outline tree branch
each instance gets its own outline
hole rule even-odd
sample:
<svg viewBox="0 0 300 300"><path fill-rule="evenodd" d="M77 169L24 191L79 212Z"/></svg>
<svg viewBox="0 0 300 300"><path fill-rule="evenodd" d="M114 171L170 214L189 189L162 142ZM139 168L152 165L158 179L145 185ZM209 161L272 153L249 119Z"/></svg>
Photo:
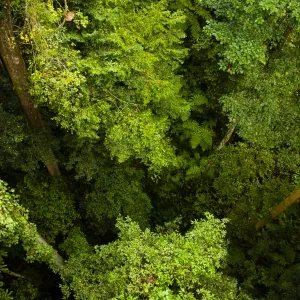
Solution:
<svg viewBox="0 0 300 300"><path fill-rule="evenodd" d="M216 151L216 152L221 150L226 144L230 139L236 127L236 123L237 122L233 123L231 127L228 130L226 135L222 140L218 147L217 147L215 151Z"/></svg>
<svg viewBox="0 0 300 300"><path fill-rule="evenodd" d="M45 129L41 115L34 105L33 100L28 87L29 83L27 69L20 49L15 38L13 30L13 26L11 18L11 9L10 0L5 0L5 4L3 10L3 17L0 21L0 54L8 72L23 110L32 129L43 136L45 135ZM60 176L60 171L53 152L50 145L47 143L41 142L41 159L46 166L51 176ZM48 141L47 136L43 140Z"/></svg>
<svg viewBox="0 0 300 300"><path fill-rule="evenodd" d="M235 123L237 122L233 123L231 127L228 129L227 133L220 143L218 147L216 148L215 152L217 152L221 150L227 143L230 139L236 127L237 123ZM207 167L205 171L206 172L210 169L213 164L213 162L211 159L208 163Z"/></svg>
<svg viewBox="0 0 300 300"><path fill-rule="evenodd" d="M1 270L1 274L2 273L18 278L26 279L26 277L18 273L12 272L14 271L6 270Z"/></svg>
<svg viewBox="0 0 300 300"><path fill-rule="evenodd" d="M256 231L258 231L268 223L278 216L279 214L283 212L293 204L300 198L300 188L299 188L286 198L273 209L268 217L264 219L257 221L255 227Z"/></svg>

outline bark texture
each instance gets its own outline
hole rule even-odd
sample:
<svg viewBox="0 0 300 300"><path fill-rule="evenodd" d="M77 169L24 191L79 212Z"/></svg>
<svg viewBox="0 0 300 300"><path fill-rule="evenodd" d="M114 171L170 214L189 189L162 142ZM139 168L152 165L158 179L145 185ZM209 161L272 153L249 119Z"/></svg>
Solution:
<svg viewBox="0 0 300 300"><path fill-rule="evenodd" d="M8 72L20 102L31 128L36 132L40 134L44 131L44 126L41 115L33 103L28 86L28 75L23 57L22 56L20 49L15 39L13 29L11 17L10 1L6 0L4 5L2 19L0 19L0 54ZM42 159L48 170L51 176L60 176L60 171L50 145L42 143L40 152L44 154Z"/></svg>

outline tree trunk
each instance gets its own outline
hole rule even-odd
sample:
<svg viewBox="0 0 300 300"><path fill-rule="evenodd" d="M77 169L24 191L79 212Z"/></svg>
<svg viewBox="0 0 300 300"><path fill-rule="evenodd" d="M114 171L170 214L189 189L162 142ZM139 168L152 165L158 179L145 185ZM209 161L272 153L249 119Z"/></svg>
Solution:
<svg viewBox="0 0 300 300"><path fill-rule="evenodd" d="M228 130L225 137L222 140L219 145L216 149L215 152L217 152L221 150L227 143L230 139L236 127L237 123L235 121ZM206 168L205 173L208 172L213 165L213 161L211 160L210 159Z"/></svg>
<svg viewBox="0 0 300 300"><path fill-rule="evenodd" d="M300 197L300 189L298 189L276 206L271 212L268 218L260 220L256 223L256 231L258 231L268 223L278 216L278 215L284 211L297 201Z"/></svg>
<svg viewBox="0 0 300 300"><path fill-rule="evenodd" d="M36 240L34 241L37 247L41 247L46 249L50 252L51 258L48 263L46 260L45 262L49 264L50 267L56 272L60 272L64 267L64 261L63 259L53 247L47 243L43 237L41 237L37 232L36 236ZM29 227L28 230L30 230Z"/></svg>
<svg viewBox="0 0 300 300"><path fill-rule="evenodd" d="M18 197L7 185L7 184L0 179L0 240L2 245L10 247L12 245L18 242L22 242L24 249L27 253L26 257L30 262L37 261L47 263L52 270L57 273L61 271L64 267L64 260L54 248L43 239L37 230L36 226L28 221L28 215L22 206L18 204ZM10 241L9 237L13 237L13 241ZM10 272L10 275L17 275L14 273Z"/></svg>
<svg viewBox="0 0 300 300"><path fill-rule="evenodd" d="M237 123L235 121L228 130L226 135L222 140L218 147L217 147L216 151L220 151L226 144L230 139L236 127Z"/></svg>
<svg viewBox="0 0 300 300"><path fill-rule="evenodd" d="M0 19L0 54L6 67L19 99L24 112L31 127L35 132L40 133L44 132L44 125L40 114L34 105L28 87L28 76L25 64L20 50L14 36L11 17L10 1L6 0L4 7L2 10L3 14L2 19ZM42 159L48 170L51 176L59 176L60 172L55 157L51 148L47 143L40 143L40 151L43 157Z"/></svg>

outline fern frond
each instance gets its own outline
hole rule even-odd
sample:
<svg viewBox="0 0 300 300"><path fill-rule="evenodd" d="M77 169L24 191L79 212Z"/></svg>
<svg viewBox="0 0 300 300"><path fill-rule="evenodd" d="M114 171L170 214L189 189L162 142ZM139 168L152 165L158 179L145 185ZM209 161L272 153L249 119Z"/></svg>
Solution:
<svg viewBox="0 0 300 300"><path fill-rule="evenodd" d="M202 138L202 134L200 132L196 132L191 135L190 143L192 148L195 149L200 143L201 145Z"/></svg>
<svg viewBox="0 0 300 300"><path fill-rule="evenodd" d="M199 131L200 127L197 121L193 120L189 120L183 123L183 128L188 129L188 130L196 132Z"/></svg>
<svg viewBox="0 0 300 300"><path fill-rule="evenodd" d="M203 105L207 105L208 103L208 99L202 94L197 94L195 95L194 95L192 99L193 99L193 104L198 106Z"/></svg>
<svg viewBox="0 0 300 300"><path fill-rule="evenodd" d="M189 176L190 178L193 177L198 176L201 172L201 168L199 166L195 166L195 165L191 167L187 170L186 174L188 178Z"/></svg>
<svg viewBox="0 0 300 300"><path fill-rule="evenodd" d="M194 149L198 146L200 145L203 151L207 150L212 147L212 143L213 131L209 129L207 125L201 126L194 120L189 120L183 123L183 128L187 130L188 131L184 131L184 135L186 136L190 136L190 143L192 148Z"/></svg>

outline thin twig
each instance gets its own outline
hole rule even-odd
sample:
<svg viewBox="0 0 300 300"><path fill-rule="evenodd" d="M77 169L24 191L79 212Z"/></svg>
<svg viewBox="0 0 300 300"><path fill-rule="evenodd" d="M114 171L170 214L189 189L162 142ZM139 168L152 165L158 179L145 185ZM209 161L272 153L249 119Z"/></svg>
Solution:
<svg viewBox="0 0 300 300"><path fill-rule="evenodd" d="M67 0L64 0L64 7L65 5L64 10L64 15L66 16L68 11L68 7ZM59 29L63 27L66 21L66 17L65 16L62 22L58 27L57 29Z"/></svg>
<svg viewBox="0 0 300 300"><path fill-rule="evenodd" d="M108 93L113 97L119 101L125 103L129 105L133 105L139 107L137 106L141 106L139 105L141 104L131 103L127 101L125 101L112 94L111 92L107 90L103 90L103 91Z"/></svg>
<svg viewBox="0 0 300 300"><path fill-rule="evenodd" d="M64 0L65 10L66 13L68 11L68 7L67 0Z"/></svg>

